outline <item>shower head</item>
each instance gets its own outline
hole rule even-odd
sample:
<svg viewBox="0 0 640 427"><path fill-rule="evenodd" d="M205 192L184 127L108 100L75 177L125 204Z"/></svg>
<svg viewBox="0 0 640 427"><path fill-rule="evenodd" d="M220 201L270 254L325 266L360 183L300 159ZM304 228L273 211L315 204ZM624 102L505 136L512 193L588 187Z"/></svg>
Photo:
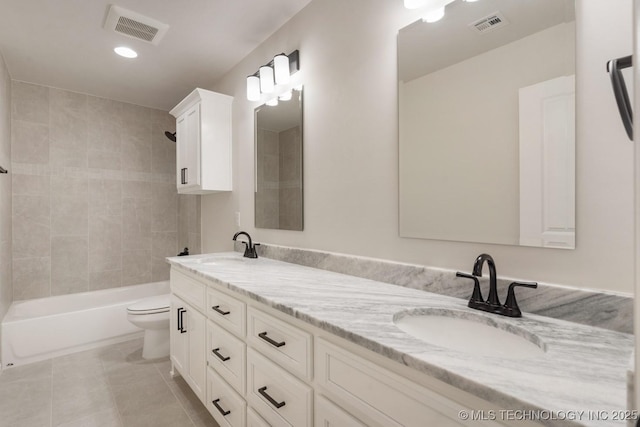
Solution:
<svg viewBox="0 0 640 427"><path fill-rule="evenodd" d="M170 133L172 132L166 131L165 132L165 136L169 139L174 142L176 142L176 132Z"/></svg>

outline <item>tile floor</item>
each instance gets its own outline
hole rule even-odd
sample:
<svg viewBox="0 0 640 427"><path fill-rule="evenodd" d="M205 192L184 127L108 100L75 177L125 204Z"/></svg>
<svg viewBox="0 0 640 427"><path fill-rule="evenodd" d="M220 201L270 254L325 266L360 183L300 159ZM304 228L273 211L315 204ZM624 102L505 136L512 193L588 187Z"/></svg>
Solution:
<svg viewBox="0 0 640 427"><path fill-rule="evenodd" d="M138 339L6 370L0 374L0 427L199 427L204 426L217 427L218 425L181 377L171 378L169 374L170 364L168 358L146 361L141 358L142 340Z"/></svg>

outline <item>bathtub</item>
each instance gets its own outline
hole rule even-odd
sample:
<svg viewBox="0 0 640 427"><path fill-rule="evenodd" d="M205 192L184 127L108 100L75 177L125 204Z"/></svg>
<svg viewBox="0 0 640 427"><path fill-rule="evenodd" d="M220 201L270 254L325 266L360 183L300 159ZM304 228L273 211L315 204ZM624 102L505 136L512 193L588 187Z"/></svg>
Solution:
<svg viewBox="0 0 640 427"><path fill-rule="evenodd" d="M165 281L68 295L13 302L1 324L1 342L0 349L3 368L21 365L144 336L144 331L130 323L127 319L126 308L133 302L146 297L169 293L169 281Z"/></svg>

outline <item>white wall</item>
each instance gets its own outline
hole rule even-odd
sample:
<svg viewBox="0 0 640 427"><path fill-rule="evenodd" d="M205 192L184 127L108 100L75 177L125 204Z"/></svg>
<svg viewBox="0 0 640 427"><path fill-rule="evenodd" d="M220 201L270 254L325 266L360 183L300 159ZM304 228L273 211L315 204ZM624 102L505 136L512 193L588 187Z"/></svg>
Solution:
<svg viewBox="0 0 640 427"><path fill-rule="evenodd" d="M234 211L241 213L241 227L260 242L340 252L469 271L476 256L483 252L491 253L496 260L499 275L597 289L633 292L633 181L632 146L626 139L616 108L605 67L606 59L630 54L631 50L631 0L577 0L577 243L574 251L400 238L398 234L398 145L396 39L398 29L415 20L417 13L403 9L401 0L315 0L211 88L234 96L234 193L205 196L202 200L203 252L232 249L231 238L235 230ZM302 77L304 85L304 180L305 231L301 232L255 229L253 218L253 108L257 105L246 101L245 78L277 53L300 49Z"/></svg>
<svg viewBox="0 0 640 427"><path fill-rule="evenodd" d="M13 299L12 290L12 225L11 221L12 215L12 174L0 174L0 321L1 321ZM0 52L0 166L10 170L11 163L11 79L3 58Z"/></svg>

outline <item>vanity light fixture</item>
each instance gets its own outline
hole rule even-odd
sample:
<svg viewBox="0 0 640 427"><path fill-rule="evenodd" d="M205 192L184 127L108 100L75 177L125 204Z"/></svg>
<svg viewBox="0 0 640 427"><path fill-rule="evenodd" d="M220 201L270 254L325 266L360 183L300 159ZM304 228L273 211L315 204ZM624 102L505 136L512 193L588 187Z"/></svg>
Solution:
<svg viewBox="0 0 640 427"><path fill-rule="evenodd" d="M288 55L282 53L277 55L268 63L260 67L257 72L247 77L247 99L250 101L259 101L262 94L271 94L275 92L281 92L285 89L282 86L289 84L291 79L291 75L295 74L299 69L299 51L297 49ZM274 97L277 104L278 96L284 95L284 93Z"/></svg>
<svg viewBox="0 0 640 427"><path fill-rule="evenodd" d="M445 16L445 8L448 4L453 2L455 0L404 0L404 6L408 9L426 8L426 11L423 16L423 21L429 23L437 22ZM462 0L464 1L473 2L478 0Z"/></svg>

